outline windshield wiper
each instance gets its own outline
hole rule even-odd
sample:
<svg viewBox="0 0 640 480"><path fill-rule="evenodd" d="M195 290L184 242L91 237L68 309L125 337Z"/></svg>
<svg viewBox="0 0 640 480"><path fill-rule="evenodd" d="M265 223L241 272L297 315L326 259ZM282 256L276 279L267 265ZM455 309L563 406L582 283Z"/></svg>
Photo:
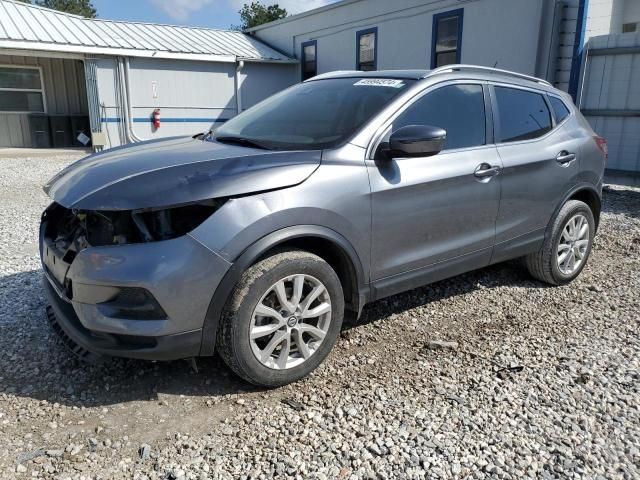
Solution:
<svg viewBox="0 0 640 480"><path fill-rule="evenodd" d="M215 137L215 141L216 140L223 143L232 143L244 146L257 148L261 149L270 150L267 146L255 140L243 137L231 136L222 136L220 137Z"/></svg>
<svg viewBox="0 0 640 480"><path fill-rule="evenodd" d="M193 139L200 139L205 140L212 132L212 130L210 130L206 132L201 132L197 133L192 136Z"/></svg>

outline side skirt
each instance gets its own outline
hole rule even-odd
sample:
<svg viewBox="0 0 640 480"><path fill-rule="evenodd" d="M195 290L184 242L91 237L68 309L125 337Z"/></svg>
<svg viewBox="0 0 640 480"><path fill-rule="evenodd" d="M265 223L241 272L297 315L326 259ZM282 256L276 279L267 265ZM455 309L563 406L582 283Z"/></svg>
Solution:
<svg viewBox="0 0 640 480"><path fill-rule="evenodd" d="M495 245L491 259L491 264L498 263L524 256L537 251L542 247L544 241L546 228L541 228Z"/></svg>
<svg viewBox="0 0 640 480"><path fill-rule="evenodd" d="M543 228L496 245L492 248L487 248L422 268L380 279L371 283L370 294L367 302L372 302L380 299L458 275L494 264L517 258L539 250L544 242L545 229Z"/></svg>
<svg viewBox="0 0 640 480"><path fill-rule="evenodd" d="M428 284L487 266L491 257L492 248L489 247L425 267L413 270L374 281L371 285L371 296L368 301L375 301L399 293L417 288Z"/></svg>

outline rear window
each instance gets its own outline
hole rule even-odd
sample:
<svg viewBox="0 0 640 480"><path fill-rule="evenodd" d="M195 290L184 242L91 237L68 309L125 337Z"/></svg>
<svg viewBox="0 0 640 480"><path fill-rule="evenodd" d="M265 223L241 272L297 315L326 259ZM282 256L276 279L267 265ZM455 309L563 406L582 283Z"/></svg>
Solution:
<svg viewBox="0 0 640 480"><path fill-rule="evenodd" d="M556 97L552 96L548 96L548 97L556 119L556 123L560 123L569 116L570 112L563 101Z"/></svg>
<svg viewBox="0 0 640 480"><path fill-rule="evenodd" d="M534 139L546 134L552 127L551 116L543 95L534 92L505 87L495 87L499 118L499 142L510 142Z"/></svg>

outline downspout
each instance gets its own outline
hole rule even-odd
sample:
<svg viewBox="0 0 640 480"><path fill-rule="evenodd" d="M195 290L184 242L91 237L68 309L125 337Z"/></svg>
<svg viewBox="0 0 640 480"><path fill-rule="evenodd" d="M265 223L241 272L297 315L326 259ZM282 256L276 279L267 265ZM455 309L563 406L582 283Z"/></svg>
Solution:
<svg viewBox="0 0 640 480"><path fill-rule="evenodd" d="M134 133L132 124L133 120L130 83L129 68L129 60L126 56L122 61L124 67L122 72L124 77L122 85L124 90L123 94L125 118L125 127L128 143L134 143L144 141Z"/></svg>
<svg viewBox="0 0 640 480"><path fill-rule="evenodd" d="M590 44L591 43L587 42L586 49L584 56L584 60L582 68L582 73L580 81L580 86L579 90L577 94L577 105L579 110L583 109L582 108L582 104L584 87L586 80L588 64L589 64L589 52Z"/></svg>
<svg viewBox="0 0 640 480"><path fill-rule="evenodd" d="M125 144L129 143L126 133L125 122L126 122L122 83L121 66L120 58L116 57L114 61L115 62L114 83L114 89L116 106L118 118L118 134L121 144Z"/></svg>
<svg viewBox="0 0 640 480"><path fill-rule="evenodd" d="M90 124L90 129L92 133L102 132L102 122L100 108L100 104L97 80L97 73L96 62L93 57L86 57L84 61L85 79L87 95ZM93 146L94 151L98 151L98 147Z"/></svg>
<svg viewBox="0 0 640 480"><path fill-rule="evenodd" d="M241 91L240 76L241 72L244 67L244 60L239 60L236 67L235 74L236 96L236 104L237 114L242 113L242 100Z"/></svg>

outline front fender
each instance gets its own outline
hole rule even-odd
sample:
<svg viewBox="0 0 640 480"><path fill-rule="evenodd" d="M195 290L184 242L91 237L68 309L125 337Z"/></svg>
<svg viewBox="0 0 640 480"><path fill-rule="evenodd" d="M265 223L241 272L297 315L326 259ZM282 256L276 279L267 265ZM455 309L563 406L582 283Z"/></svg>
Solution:
<svg viewBox="0 0 640 480"><path fill-rule="evenodd" d="M244 251L235 261L218 286L210 302L204 322L200 355L205 356L212 355L214 351L218 326L224 307L234 288L247 268L254 264L264 253L288 241L300 238L321 238L329 241L340 248L348 257L354 268L356 279L358 303L356 307L359 311L367 300L367 288L362 263L354 248L345 237L328 228L316 225L298 225L281 229L261 238Z"/></svg>

